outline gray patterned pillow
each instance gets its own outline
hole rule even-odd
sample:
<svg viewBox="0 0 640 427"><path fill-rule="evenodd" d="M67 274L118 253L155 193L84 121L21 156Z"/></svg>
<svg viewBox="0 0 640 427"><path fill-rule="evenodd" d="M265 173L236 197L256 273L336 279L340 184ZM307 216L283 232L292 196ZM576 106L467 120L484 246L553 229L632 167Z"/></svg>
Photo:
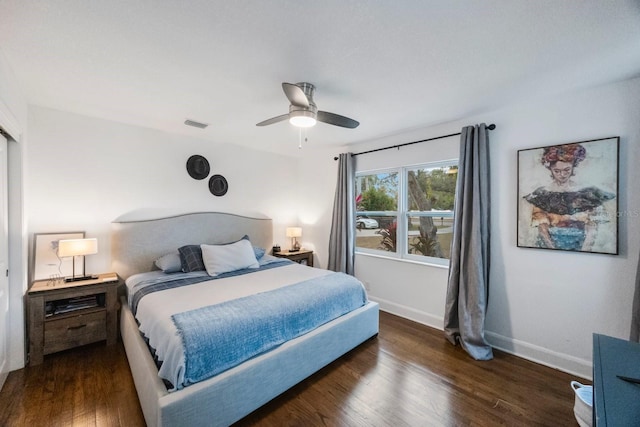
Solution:
<svg viewBox="0 0 640 427"><path fill-rule="evenodd" d="M202 257L202 251L199 245L186 245L179 248L178 250L180 254L181 263L181 267L183 272L189 272L205 270L204 263Z"/></svg>

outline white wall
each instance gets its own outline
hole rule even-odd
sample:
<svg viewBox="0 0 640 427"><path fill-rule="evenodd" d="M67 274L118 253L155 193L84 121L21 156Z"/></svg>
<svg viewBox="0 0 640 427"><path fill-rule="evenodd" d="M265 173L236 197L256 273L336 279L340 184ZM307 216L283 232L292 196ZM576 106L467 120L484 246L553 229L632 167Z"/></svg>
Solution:
<svg viewBox="0 0 640 427"><path fill-rule="evenodd" d="M628 339L634 282L640 245L640 193L631 188L640 180L640 126L640 78L564 94L549 99L527 100L504 109L454 122L371 141L332 152L350 151L354 152L459 132L462 126L484 122L497 124L497 129L490 133L492 179L492 230L490 299L486 326L488 339L495 346L529 359L589 378L591 374L592 332L602 333ZM517 150L598 138L609 136L621 136L620 167L620 255L614 256L516 248L516 204ZM442 329L448 270L437 267L356 255L356 275L367 284L371 298L380 301L383 309ZM303 168L301 181L312 180L321 170L334 177L323 182L315 181L314 197L300 202L320 204L315 198L323 196L327 206L332 206L336 172L335 162L327 156L308 151L306 162L314 165ZM456 137L405 148L410 163L428 162L432 155L448 158L449 150L458 150ZM330 212L314 225L315 230L328 230L317 235L316 247L327 248ZM356 158L361 169L384 164L384 151Z"/></svg>
<svg viewBox="0 0 640 427"><path fill-rule="evenodd" d="M39 107L29 107L30 142L27 157L30 171L26 185L29 192L27 213L29 220L29 233L54 232L84 230L88 236L99 238L99 254L86 257L87 272L94 273L110 271L110 223L121 215L142 210L155 210L169 213L199 211L215 211L250 214L259 213L274 218L274 234L284 236L284 228L297 220L296 202L297 190L295 159L270 153L137 127ZM207 158L211 166L211 174L223 174L229 183L228 193L222 197L215 197L208 191L208 179L199 181L192 179L186 171L186 161L192 154L200 154Z"/></svg>
<svg viewBox="0 0 640 427"><path fill-rule="evenodd" d="M314 250L314 266L326 268L328 261L328 247L335 190L337 169L337 162L333 160L336 153L335 150L322 148L322 142L318 142L313 146L309 145L302 149L303 158L299 159L298 176L300 197L297 201L299 218L303 234L301 241L302 247Z"/></svg>
<svg viewBox="0 0 640 427"><path fill-rule="evenodd" d="M640 181L640 169L636 166L640 158L640 78L567 94L550 99L527 103L486 116L486 121L493 120L499 127L492 135L492 162L493 210L492 227L499 230L498 239L493 238L490 306L487 321L488 339L503 348L586 377L591 377L592 333L602 333L625 339L629 337L634 283L640 245L640 197L635 184ZM518 149L600 138L620 135L619 202L619 232L620 252L618 256L550 251L535 249L516 248L516 185L513 180L517 173L515 158Z"/></svg>

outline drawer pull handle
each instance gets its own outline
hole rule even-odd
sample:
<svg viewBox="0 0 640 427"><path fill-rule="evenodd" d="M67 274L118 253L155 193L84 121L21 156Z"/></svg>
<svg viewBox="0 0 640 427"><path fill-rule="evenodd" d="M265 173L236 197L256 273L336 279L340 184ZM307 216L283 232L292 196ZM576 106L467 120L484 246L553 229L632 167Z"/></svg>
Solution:
<svg viewBox="0 0 640 427"><path fill-rule="evenodd" d="M69 327L66 329L70 331L73 330L77 330L83 328L87 326L86 324L84 324L77 326L73 327Z"/></svg>

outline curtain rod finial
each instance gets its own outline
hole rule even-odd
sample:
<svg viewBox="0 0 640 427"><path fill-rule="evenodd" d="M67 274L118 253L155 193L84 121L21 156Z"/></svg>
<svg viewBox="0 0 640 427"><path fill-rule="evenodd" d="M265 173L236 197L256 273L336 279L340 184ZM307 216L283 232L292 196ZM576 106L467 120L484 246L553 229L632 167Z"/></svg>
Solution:
<svg viewBox="0 0 640 427"><path fill-rule="evenodd" d="M495 124L491 124L487 126L487 129L489 130L493 130L497 127L496 126Z"/></svg>

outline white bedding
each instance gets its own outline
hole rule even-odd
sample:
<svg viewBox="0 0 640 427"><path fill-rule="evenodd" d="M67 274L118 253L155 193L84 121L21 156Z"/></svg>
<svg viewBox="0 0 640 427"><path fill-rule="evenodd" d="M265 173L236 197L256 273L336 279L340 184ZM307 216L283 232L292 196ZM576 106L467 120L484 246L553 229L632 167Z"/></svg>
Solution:
<svg viewBox="0 0 640 427"><path fill-rule="evenodd" d="M182 341L171 318L174 314L254 294L271 290L328 274L327 270L311 268L294 263L288 265L237 276L206 281L195 284L148 294L140 300L137 307L136 318L140 326L140 330L149 341L149 345L155 349L157 357L162 363L159 373L160 377L170 382L175 387L183 383L185 361ZM128 288L142 277L147 278L159 277L166 273L155 271L131 276L126 282ZM192 277L195 273L183 273Z"/></svg>

